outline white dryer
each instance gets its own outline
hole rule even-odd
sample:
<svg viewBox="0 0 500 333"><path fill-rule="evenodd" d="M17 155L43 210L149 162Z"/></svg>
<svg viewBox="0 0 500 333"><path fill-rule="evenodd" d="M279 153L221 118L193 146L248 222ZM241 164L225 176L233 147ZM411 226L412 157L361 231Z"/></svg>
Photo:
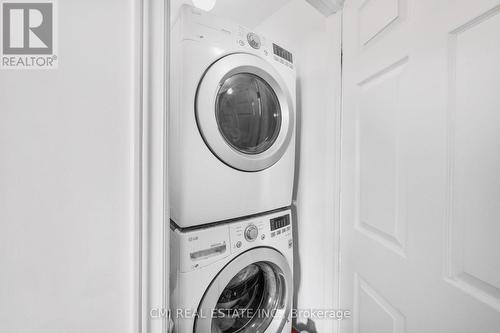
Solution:
<svg viewBox="0 0 500 333"><path fill-rule="evenodd" d="M170 310L174 321L174 333L225 333L248 332L271 333L291 332L291 312L293 293L293 248L291 210L283 210L268 214L233 222L205 226L185 231L179 230L174 224L171 233L172 246L171 255L171 306Z"/></svg>
<svg viewBox="0 0 500 333"><path fill-rule="evenodd" d="M184 6L173 27L170 109L169 158L170 164L169 187L171 195L171 218L182 228L269 211L291 205L294 174L295 144L295 73L292 54L274 42L241 26L218 18L189 6Z"/></svg>

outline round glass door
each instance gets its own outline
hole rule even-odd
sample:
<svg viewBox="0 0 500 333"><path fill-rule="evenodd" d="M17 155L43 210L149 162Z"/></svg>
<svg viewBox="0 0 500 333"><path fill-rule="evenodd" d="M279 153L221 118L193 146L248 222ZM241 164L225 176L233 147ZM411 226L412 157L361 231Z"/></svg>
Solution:
<svg viewBox="0 0 500 333"><path fill-rule="evenodd" d="M222 292L217 302L215 309L216 315L212 322L212 333L233 333L246 331L257 332L264 332L269 325L278 309L283 307L283 303L285 296L285 290L280 274L271 264L264 262L259 262L248 266L243 269L234 276Z"/></svg>
<svg viewBox="0 0 500 333"><path fill-rule="evenodd" d="M215 111L219 130L228 144L235 149L245 154L259 154L270 148L274 143L279 133L281 125L281 111L279 102L277 97L271 86L259 76L249 73L240 73L227 78L221 85L217 95Z"/></svg>
<svg viewBox="0 0 500 333"><path fill-rule="evenodd" d="M281 332L289 319L292 300L292 273L286 258L279 252L273 249L265 247L259 247L247 251L238 256L225 266L211 282L199 304L198 313L203 314L195 319L194 333L237 333L250 332L254 333Z"/></svg>
<svg viewBox="0 0 500 333"><path fill-rule="evenodd" d="M200 81L196 95L195 110L196 121L202 138L212 153L221 161L229 166L242 171L256 172L268 168L277 163L289 148L295 128L294 104L287 85L273 66L267 61L255 55L238 53L224 56L209 67Z"/></svg>

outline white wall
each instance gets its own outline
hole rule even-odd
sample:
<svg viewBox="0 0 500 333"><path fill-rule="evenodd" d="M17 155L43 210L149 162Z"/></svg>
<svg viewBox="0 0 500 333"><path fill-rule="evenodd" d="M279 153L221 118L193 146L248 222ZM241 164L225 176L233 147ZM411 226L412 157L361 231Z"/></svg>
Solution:
<svg viewBox="0 0 500 333"><path fill-rule="evenodd" d="M303 0L295 0L290 2L256 28L256 30L281 43L293 52L298 77L297 106L299 119L298 124L298 154L296 188L297 222L295 237L297 244L295 272L297 300L296 308L301 309L333 309L336 304L334 292L337 277L334 273L337 242L334 238L337 234L335 217L337 213L336 202L337 171L336 166L340 101L340 16L336 15L326 18ZM334 322L325 320L315 320L315 325L308 323L309 328L315 328L319 332L332 332ZM300 318L299 322L307 322L307 318Z"/></svg>
<svg viewBox="0 0 500 333"><path fill-rule="evenodd" d="M136 150L139 109L139 60L140 2L133 0L114 0L96 1L58 0L59 40L59 68L55 70L1 70L0 76L0 332L21 332L25 333L58 332L84 333L93 332L137 332L139 285L138 274L139 236L136 199L137 189Z"/></svg>

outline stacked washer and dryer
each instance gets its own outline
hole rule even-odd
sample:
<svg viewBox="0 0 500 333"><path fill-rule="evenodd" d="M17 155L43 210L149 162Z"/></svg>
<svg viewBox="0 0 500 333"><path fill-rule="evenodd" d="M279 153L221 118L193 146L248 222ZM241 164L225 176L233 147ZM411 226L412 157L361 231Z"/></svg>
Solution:
<svg viewBox="0 0 500 333"><path fill-rule="evenodd" d="M169 185L171 204L171 309L176 333L221 333L244 332L279 333L291 331L291 310L293 294L293 248L291 207L295 161L295 72L291 53L278 44L239 25L218 18L189 6L184 6L173 27L169 153Z"/></svg>

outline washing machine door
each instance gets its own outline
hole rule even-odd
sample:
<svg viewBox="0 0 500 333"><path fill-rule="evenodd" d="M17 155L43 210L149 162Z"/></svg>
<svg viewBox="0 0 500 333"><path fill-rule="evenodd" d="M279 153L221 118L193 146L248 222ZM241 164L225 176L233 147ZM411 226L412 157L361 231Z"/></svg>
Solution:
<svg viewBox="0 0 500 333"><path fill-rule="evenodd" d="M292 273L285 257L277 251L266 247L251 249L237 257L227 265L215 278L207 290L200 304L198 311L199 317L196 319L194 333L229 333L244 332L248 333L281 332L288 319L291 310L292 290Z"/></svg>
<svg viewBox="0 0 500 333"><path fill-rule="evenodd" d="M201 80L198 89L196 99L196 118L201 134L210 150L223 162L232 167L244 171L258 171L268 168L277 162L285 152L290 142L294 128L294 113L292 100L289 92L278 72L265 60L253 54L236 53L223 57L210 66Z"/></svg>

